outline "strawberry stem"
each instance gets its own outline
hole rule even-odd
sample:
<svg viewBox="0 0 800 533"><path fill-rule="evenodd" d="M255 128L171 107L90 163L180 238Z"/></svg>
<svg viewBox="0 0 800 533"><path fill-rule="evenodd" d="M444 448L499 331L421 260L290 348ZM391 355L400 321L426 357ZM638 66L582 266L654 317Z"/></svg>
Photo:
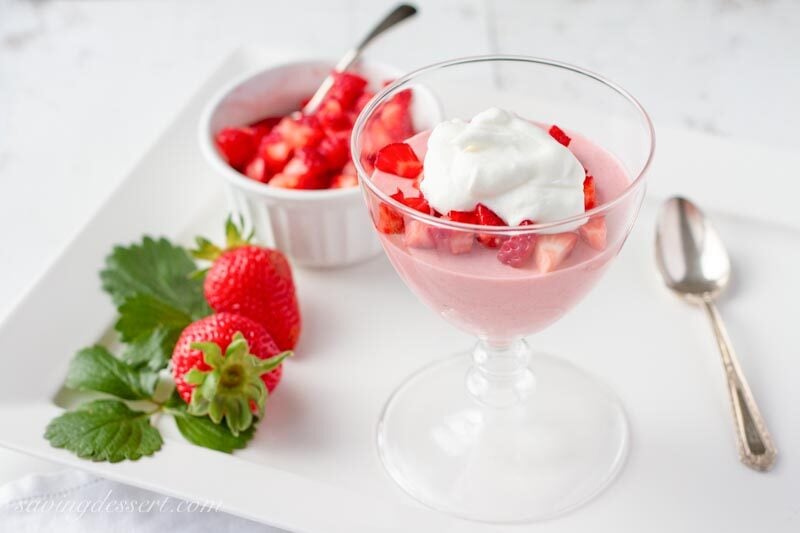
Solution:
<svg viewBox="0 0 800 533"><path fill-rule="evenodd" d="M190 251L194 258L210 261L214 261L223 253L230 250L251 244L254 234L253 229L245 235L245 226L243 216L238 216L238 225L230 214L225 221L225 248L216 245L209 240L203 237L195 237L196 247Z"/></svg>

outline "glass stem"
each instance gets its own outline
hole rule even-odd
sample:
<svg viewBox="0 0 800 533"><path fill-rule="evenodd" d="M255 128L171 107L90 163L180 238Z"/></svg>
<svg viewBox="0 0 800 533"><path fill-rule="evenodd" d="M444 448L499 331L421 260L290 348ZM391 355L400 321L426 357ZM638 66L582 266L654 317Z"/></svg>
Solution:
<svg viewBox="0 0 800 533"><path fill-rule="evenodd" d="M473 352L474 364L467 374L466 383L469 394L483 405L499 408L511 407L521 402L533 391L535 384L534 377L528 365L531 349L521 337L510 341L496 342L486 339L479 340Z"/></svg>

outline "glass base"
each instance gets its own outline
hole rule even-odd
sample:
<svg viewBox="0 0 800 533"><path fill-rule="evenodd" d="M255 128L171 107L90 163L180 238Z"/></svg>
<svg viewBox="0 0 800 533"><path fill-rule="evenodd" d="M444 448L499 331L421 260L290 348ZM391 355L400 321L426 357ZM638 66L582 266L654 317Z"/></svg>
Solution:
<svg viewBox="0 0 800 533"><path fill-rule="evenodd" d="M566 361L546 355L533 354L518 381L524 385L511 404L498 407L480 400L472 384L476 370L472 352L466 352L424 368L406 380L390 398L382 414L378 429L378 448L383 463L390 476L415 499L434 509L471 520L495 523L528 522L547 519L574 509L590 500L610 484L623 465L629 442L627 422L622 406L612 391L601 382Z"/></svg>

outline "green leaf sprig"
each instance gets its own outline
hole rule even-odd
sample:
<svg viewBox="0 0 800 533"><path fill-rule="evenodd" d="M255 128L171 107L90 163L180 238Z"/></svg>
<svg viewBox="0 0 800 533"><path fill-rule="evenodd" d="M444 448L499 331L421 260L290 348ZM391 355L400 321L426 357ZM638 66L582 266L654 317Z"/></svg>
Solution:
<svg viewBox="0 0 800 533"><path fill-rule="evenodd" d="M117 246L112 250L100 275L103 289L110 295L119 315L115 327L124 345L118 357L101 345L81 349L70 362L66 383L68 388L101 396L55 418L46 426L45 437L53 446L67 449L80 457L96 461L118 462L152 455L161 448L163 441L158 429L152 425L152 416L164 413L173 417L181 434L193 444L228 453L244 447L253 436L257 421L248 410L244 412L230 394L220 394L221 400L204 401L209 398L198 393L197 406L188 406L174 391L164 390L167 384L174 389L171 378L161 379L181 331L192 322L212 313L204 298L202 276L196 276L198 268L188 251L165 240L146 237L141 242L127 247ZM247 392L254 395L257 404L262 410L267 391L255 371L278 367L286 354L260 362L253 362L243 338L231 343L236 361L248 369ZM196 373L192 378L204 383L209 374ZM222 424L222 414L227 414L236 408L236 416L226 416L227 424ZM221 370L225 367L224 361L215 360ZM211 389L210 380L203 389Z"/></svg>

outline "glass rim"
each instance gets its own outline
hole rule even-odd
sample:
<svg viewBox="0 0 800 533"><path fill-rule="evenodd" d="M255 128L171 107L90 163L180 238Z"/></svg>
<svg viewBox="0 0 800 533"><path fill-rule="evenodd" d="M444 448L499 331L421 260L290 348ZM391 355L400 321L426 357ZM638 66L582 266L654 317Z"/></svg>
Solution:
<svg viewBox="0 0 800 533"><path fill-rule="evenodd" d="M407 215L423 221L427 224L455 230L465 230L493 234L509 234L534 233L552 229L567 225L581 224L588 218L606 213L625 199L644 183L644 177L652 162L655 148L655 132L651 119L639 101L626 90L614 82L596 73L565 62L530 56L514 55L480 55L457 58L436 63L411 71L380 90L366 105L356 119L350 139L350 147L352 158L362 186L367 188L384 202ZM570 71L601 83L624 97L639 113L644 120L647 128L649 150L645 161L635 177L617 197L582 213L552 221L521 226L489 226L445 220L416 210L394 199L374 184L362 164L360 155L357 151L357 142L364 128L367 119L386 98L402 85L426 73L452 66L494 61L533 63Z"/></svg>

